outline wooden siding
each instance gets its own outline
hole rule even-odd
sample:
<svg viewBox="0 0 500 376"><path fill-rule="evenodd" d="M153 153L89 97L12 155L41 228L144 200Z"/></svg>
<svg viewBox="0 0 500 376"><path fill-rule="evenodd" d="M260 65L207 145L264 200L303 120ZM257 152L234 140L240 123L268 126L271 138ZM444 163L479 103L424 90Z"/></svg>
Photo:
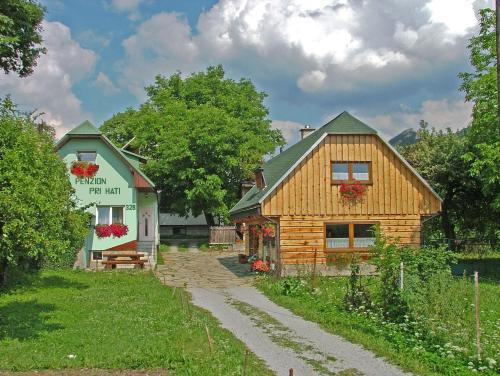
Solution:
<svg viewBox="0 0 500 376"><path fill-rule="evenodd" d="M441 206L440 202L431 192L397 156L394 152L375 135L329 135L295 168L262 204L262 215L267 216L278 217L280 222L280 258L282 264L313 263L315 251L317 262L322 263L326 262L324 223L347 222L378 222L383 233L399 243L417 247L420 242L421 215L437 214ZM331 183L331 161L371 161L372 184L366 186L366 195L361 203L350 205L343 202L340 196L339 186Z"/></svg>
<svg viewBox="0 0 500 376"><path fill-rule="evenodd" d="M282 216L280 219L280 256L282 264L296 264L300 259L300 263L313 263L315 251L316 253L317 263L325 263L327 253L324 252L325 246L325 223L333 223L337 222L352 223L374 222L379 223L383 233L394 241L400 244L406 244L410 246L418 246L420 242L420 216L416 215L402 216L371 216L361 215L357 216L345 215L341 216Z"/></svg>
<svg viewBox="0 0 500 376"><path fill-rule="evenodd" d="M364 215L385 215L389 216L398 215L421 215L437 213L440 209L440 202L430 191L399 159L376 135L329 135L314 149L264 201L262 205L262 213L267 216L310 215L347 215L351 216ZM373 185L366 185L365 199L361 203L354 205L347 205L342 202L339 192L339 185L331 185L331 161L370 161L371 165Z"/></svg>

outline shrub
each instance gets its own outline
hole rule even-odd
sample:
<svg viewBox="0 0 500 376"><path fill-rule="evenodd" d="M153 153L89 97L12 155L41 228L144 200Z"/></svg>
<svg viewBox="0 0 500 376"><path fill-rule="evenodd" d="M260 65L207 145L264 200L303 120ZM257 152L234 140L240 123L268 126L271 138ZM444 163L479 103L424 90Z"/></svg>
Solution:
<svg viewBox="0 0 500 376"><path fill-rule="evenodd" d="M398 246L394 243L390 243L377 227L375 231L376 240L374 245L371 249L374 255L370 261L377 269L380 274L380 284L379 303L386 317L399 322L404 320L411 313L415 314L419 306L428 304L428 299L441 284L445 283L451 276L450 266L455 260L455 256L443 246L437 247L426 247L418 249ZM404 289L400 288L401 263L403 263L403 279Z"/></svg>
<svg viewBox="0 0 500 376"><path fill-rule="evenodd" d="M281 295L290 296L299 296L304 294L310 292L310 288L308 284L305 280L298 278L289 277L281 279L278 283L278 290Z"/></svg>
<svg viewBox="0 0 500 376"><path fill-rule="evenodd" d="M351 258L350 266L351 272L347 287L346 293L344 297L344 304L347 309L350 310L362 308L372 308L372 301L370 296L367 290L363 284L361 279L359 257L356 253Z"/></svg>

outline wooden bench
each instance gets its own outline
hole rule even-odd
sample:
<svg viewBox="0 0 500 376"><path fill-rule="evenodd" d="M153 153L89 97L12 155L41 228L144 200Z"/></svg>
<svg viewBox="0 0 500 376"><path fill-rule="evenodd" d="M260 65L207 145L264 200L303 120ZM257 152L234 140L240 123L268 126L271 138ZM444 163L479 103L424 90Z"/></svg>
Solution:
<svg viewBox="0 0 500 376"><path fill-rule="evenodd" d="M142 270L146 261L140 259L145 255L142 253L103 253L103 257L107 257L107 260L102 260L102 264L104 264L106 269L111 269L116 268L116 265L121 264L138 265ZM128 258L124 259L118 260L118 258Z"/></svg>

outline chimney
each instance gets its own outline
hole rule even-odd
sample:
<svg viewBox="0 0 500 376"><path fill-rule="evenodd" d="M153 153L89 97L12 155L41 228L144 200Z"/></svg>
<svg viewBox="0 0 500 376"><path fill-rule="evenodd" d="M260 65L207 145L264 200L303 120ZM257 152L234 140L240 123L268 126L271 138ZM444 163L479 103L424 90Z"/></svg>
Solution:
<svg viewBox="0 0 500 376"><path fill-rule="evenodd" d="M253 186L255 184L253 181L247 180L242 180L240 184L240 198L244 196Z"/></svg>
<svg viewBox="0 0 500 376"><path fill-rule="evenodd" d="M301 140L302 140L308 136L313 132L316 130L308 125L307 124L304 128L300 129L301 136Z"/></svg>

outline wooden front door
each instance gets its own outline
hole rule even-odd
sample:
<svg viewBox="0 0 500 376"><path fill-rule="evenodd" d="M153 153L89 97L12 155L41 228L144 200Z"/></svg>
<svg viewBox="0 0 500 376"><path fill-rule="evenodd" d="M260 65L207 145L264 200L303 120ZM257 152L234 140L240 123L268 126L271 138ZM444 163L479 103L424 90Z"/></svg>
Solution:
<svg viewBox="0 0 500 376"><path fill-rule="evenodd" d="M154 216L153 207L144 207L139 209L139 241L154 241L154 237L155 231L153 218Z"/></svg>

